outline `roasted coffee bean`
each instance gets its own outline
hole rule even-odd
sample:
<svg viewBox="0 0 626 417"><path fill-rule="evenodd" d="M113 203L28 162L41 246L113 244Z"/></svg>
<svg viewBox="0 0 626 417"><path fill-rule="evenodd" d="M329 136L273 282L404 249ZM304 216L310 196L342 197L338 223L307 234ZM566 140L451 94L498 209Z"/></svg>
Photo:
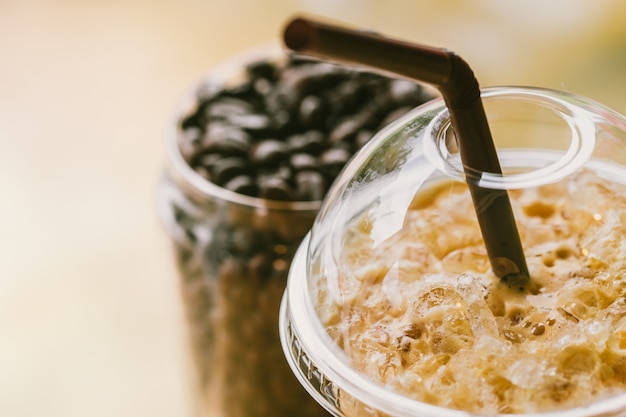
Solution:
<svg viewBox="0 0 626 417"><path fill-rule="evenodd" d="M259 102L256 93L253 79L249 79L243 81L237 85L229 87L228 89L221 92L220 95L222 97L228 97L243 100L254 106L252 107L258 106Z"/></svg>
<svg viewBox="0 0 626 417"><path fill-rule="evenodd" d="M310 129L323 127L324 125L327 114L327 107L325 102L321 97L313 95L307 95L301 102L299 108L298 119L301 125L305 128Z"/></svg>
<svg viewBox="0 0 626 417"><path fill-rule="evenodd" d="M235 125L251 134L257 137L261 136L261 137L271 133L272 129L272 121L267 115L246 113L244 114L236 114L230 115L227 119L231 124Z"/></svg>
<svg viewBox="0 0 626 417"><path fill-rule="evenodd" d="M183 131L189 128L199 127L205 125L204 120L198 112L193 112L181 119L180 125Z"/></svg>
<svg viewBox="0 0 626 417"><path fill-rule="evenodd" d="M213 102L208 106L206 108L204 112L205 117L209 120L216 119L228 119L228 117L233 115L248 114L254 111L253 107L250 102L242 99L231 97L223 97Z"/></svg>
<svg viewBox="0 0 626 417"><path fill-rule="evenodd" d="M197 170L201 168L205 170L209 173L209 177L213 177L212 173L214 165L226 157L218 153L214 152L208 152L206 153L196 155L192 161L192 166ZM215 182L212 178L211 182Z"/></svg>
<svg viewBox="0 0 626 417"><path fill-rule="evenodd" d="M214 182L212 178L212 176L209 169L203 166L194 166L194 171L199 175L205 179L210 182Z"/></svg>
<svg viewBox="0 0 626 417"><path fill-rule="evenodd" d="M182 155L185 160L190 160L195 154L200 142L202 138L202 129L193 125L182 131L179 142L179 149Z"/></svg>
<svg viewBox="0 0 626 417"><path fill-rule="evenodd" d="M340 148L335 147L323 152L320 156L319 161L320 166L320 170L328 177L332 178L336 177L346 163L352 156L350 152L346 149Z"/></svg>
<svg viewBox="0 0 626 417"><path fill-rule="evenodd" d="M357 149L355 145L352 140L348 140L344 141L339 141L335 143L329 148L326 150L335 149L341 149L346 151L350 154L351 154L355 153Z"/></svg>
<svg viewBox="0 0 626 417"><path fill-rule="evenodd" d="M310 154L306 153L298 153L291 155L289 162L292 169L296 172L308 170L314 170L318 167L318 162L316 157Z"/></svg>
<svg viewBox="0 0 626 417"><path fill-rule="evenodd" d="M271 200L285 201L294 200L295 194L293 187L285 180L279 177L266 177L259 181L260 197Z"/></svg>
<svg viewBox="0 0 626 417"><path fill-rule="evenodd" d="M250 165L246 159L238 157L229 157L225 158L222 158L214 163L211 170L213 181L222 186L232 179L239 176L247 174L250 168Z"/></svg>
<svg viewBox="0 0 626 417"><path fill-rule="evenodd" d="M341 142L353 142L358 132L362 129L363 125L362 119L354 118L347 118L336 126L337 127L333 128L329 135L328 140L331 145Z"/></svg>
<svg viewBox="0 0 626 417"><path fill-rule="evenodd" d="M261 96L264 96L271 93L273 86L272 82L265 78L261 78L254 80L253 84L255 93Z"/></svg>
<svg viewBox="0 0 626 417"><path fill-rule="evenodd" d="M202 105L205 105L210 102L224 92L224 87L222 83L211 80L206 80L197 87L195 91L195 96L198 103Z"/></svg>
<svg viewBox="0 0 626 417"><path fill-rule="evenodd" d="M297 172L295 180L297 191L299 198L304 201L317 201L322 200L326 192L326 181L322 175L318 172L310 170Z"/></svg>
<svg viewBox="0 0 626 417"><path fill-rule="evenodd" d="M272 112L271 116L272 124L273 131L275 135L278 135L282 138L286 137L294 131L295 124L290 112L284 109L279 109Z"/></svg>
<svg viewBox="0 0 626 417"><path fill-rule="evenodd" d="M260 60L251 63L246 66L246 71L248 75L252 78L263 78L272 81L276 81L278 71L275 64L267 60Z"/></svg>
<svg viewBox="0 0 626 417"><path fill-rule="evenodd" d="M298 95L294 92L282 87L284 81L280 81L273 85L273 89L263 97L263 107L267 114L274 115L279 112L286 112L291 119L296 108L295 106L298 102Z"/></svg>
<svg viewBox="0 0 626 417"><path fill-rule="evenodd" d="M252 140L250 135L238 127L222 122L209 124L199 146L199 152L216 152L228 156L239 155L243 156L248 154Z"/></svg>
<svg viewBox="0 0 626 417"><path fill-rule="evenodd" d="M307 153L315 155L322 151L325 146L325 136L320 130L310 130L303 133L290 136L287 140L288 148L294 153Z"/></svg>
<svg viewBox="0 0 626 417"><path fill-rule="evenodd" d="M266 139L257 143L253 148L250 155L251 162L257 166L264 167L271 166L275 166L287 156L288 152L288 148L285 142L273 139Z"/></svg>
<svg viewBox="0 0 626 417"><path fill-rule="evenodd" d="M256 196L258 193L258 187L254 179L247 175L240 175L231 179L223 184L223 187L229 190L237 193L246 195L251 196Z"/></svg>
<svg viewBox="0 0 626 417"><path fill-rule="evenodd" d="M423 90L422 86L407 80L391 80L389 84L389 95L396 105L412 105L417 102L423 101Z"/></svg>
<svg viewBox="0 0 626 417"><path fill-rule="evenodd" d="M257 171L257 175L259 183L263 181L266 178L274 177L275 178L279 178L288 183L290 182L293 176L293 169L286 165L279 165L281 166L276 166L264 168Z"/></svg>
<svg viewBox="0 0 626 417"><path fill-rule="evenodd" d="M329 105L331 110L336 114L344 115L352 113L357 108L359 104L361 104L364 97L364 91L362 85L355 80L350 79L344 82L335 89L329 97Z"/></svg>
<svg viewBox="0 0 626 417"><path fill-rule="evenodd" d="M357 149L361 148L373 138L374 134L372 131L366 130L360 130L356 135L354 141L354 143Z"/></svg>
<svg viewBox="0 0 626 417"><path fill-rule="evenodd" d="M345 79L349 71L344 67L321 62L300 66L296 68L289 68L283 72L282 87L285 90L290 90L296 93L298 97L302 98L309 94L322 90L332 88Z"/></svg>

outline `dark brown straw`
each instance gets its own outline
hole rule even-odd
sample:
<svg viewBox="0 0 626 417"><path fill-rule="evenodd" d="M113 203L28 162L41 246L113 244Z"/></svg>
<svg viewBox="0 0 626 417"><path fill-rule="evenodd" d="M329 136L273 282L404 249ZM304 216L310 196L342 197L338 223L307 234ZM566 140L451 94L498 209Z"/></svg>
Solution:
<svg viewBox="0 0 626 417"><path fill-rule="evenodd" d="M508 283L523 288L530 277L508 195L506 190L480 188L478 182L483 172L497 174L502 173L482 102L478 83L469 65L452 51L413 44L389 38L370 32L354 30L297 17L288 24L284 33L284 40L287 47L295 51L327 59L349 62L392 73L430 84L440 91L450 114L452 127L455 133L468 184L493 272Z"/></svg>

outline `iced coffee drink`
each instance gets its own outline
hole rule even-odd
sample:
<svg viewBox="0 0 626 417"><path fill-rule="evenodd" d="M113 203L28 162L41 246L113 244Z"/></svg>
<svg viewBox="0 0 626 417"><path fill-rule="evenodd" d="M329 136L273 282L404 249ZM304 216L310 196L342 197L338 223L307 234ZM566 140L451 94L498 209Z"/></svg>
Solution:
<svg viewBox="0 0 626 417"><path fill-rule="evenodd" d="M320 273L311 292L318 315L326 331L345 354L351 366L389 390L425 403L479 414L534 413L582 407L626 391L626 184L589 169L582 169L559 182L509 191L532 278L525 288L505 284L492 274L466 184L461 181L443 180L422 187L410 203L402 225L391 233L380 228L380 218L374 219L366 207L343 231L336 275Z"/></svg>
<svg viewBox="0 0 626 417"><path fill-rule="evenodd" d="M481 91L504 176L485 172L467 173L461 161L445 103L432 101L383 129L351 160L328 194L309 235L295 254L282 304L280 327L281 343L291 369L308 393L336 417L455 417L477 415L549 415L555 417L623 417L626 406L626 117L588 99L562 92L533 88L495 87ZM493 273L475 212L490 201L474 205L466 181L488 188L508 191L530 274L530 282L500 279Z"/></svg>

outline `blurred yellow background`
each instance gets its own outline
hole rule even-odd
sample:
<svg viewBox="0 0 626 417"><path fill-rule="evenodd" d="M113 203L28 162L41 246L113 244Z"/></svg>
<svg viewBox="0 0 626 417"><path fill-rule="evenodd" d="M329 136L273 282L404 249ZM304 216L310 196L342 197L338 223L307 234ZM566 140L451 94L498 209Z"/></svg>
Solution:
<svg viewBox="0 0 626 417"><path fill-rule="evenodd" d="M133 1L111 0L0 0L0 416L188 417L192 410L183 319L173 261L155 210L155 189L164 157L165 134L174 105L184 91L215 63L241 50L278 38L284 23L297 12L309 12L423 44L450 48L471 64L481 85L536 85L583 94L626 113L626 2L619 0L484 0L480 2L401 0L141 0Z"/></svg>

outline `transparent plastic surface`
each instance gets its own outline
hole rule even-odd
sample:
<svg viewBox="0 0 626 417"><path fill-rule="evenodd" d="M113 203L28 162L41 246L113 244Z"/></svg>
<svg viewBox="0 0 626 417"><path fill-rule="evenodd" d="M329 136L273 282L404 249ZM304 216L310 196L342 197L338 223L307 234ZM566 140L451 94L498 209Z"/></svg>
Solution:
<svg viewBox="0 0 626 417"><path fill-rule="evenodd" d="M281 311L281 341L293 371L311 395L336 416L440 416L513 414L587 416L626 415L626 302L626 122L623 116L591 100L564 93L530 88L500 87L483 90L483 98L504 174L474 173L468 177L484 187L509 190L531 274L531 285L522 291L503 284L491 273L465 183L465 178L445 106L441 101L428 103L382 131L351 161L327 196L308 240L301 246L292 265Z"/></svg>

